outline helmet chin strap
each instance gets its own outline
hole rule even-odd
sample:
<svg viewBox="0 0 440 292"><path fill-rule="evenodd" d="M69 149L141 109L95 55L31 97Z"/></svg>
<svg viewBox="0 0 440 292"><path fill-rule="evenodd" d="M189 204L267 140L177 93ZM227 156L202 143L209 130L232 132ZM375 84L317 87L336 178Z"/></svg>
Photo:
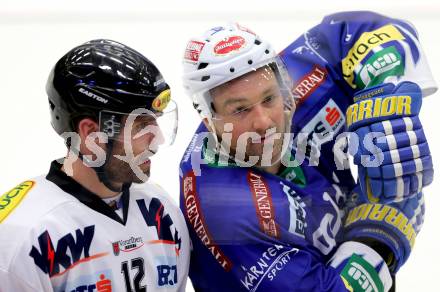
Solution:
<svg viewBox="0 0 440 292"><path fill-rule="evenodd" d="M113 140L109 140L107 144L106 158L104 162L101 166L96 167L92 166L89 166L89 164L87 160L81 152L77 149L71 146L71 140L67 138L66 143L67 147L71 149L78 157L80 159L84 162L85 165L95 171L101 183L102 183L109 189L114 192L120 192L128 186L132 184L131 183L127 183L123 184L121 188L115 188L112 184L110 180L109 180L106 172L105 167L110 159L112 153L114 142Z"/></svg>

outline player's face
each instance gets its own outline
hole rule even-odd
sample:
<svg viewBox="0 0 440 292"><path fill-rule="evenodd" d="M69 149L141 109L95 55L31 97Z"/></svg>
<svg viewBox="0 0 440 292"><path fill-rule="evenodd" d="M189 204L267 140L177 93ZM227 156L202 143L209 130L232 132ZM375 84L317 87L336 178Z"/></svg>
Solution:
<svg viewBox="0 0 440 292"><path fill-rule="evenodd" d="M224 131L224 127L226 123L231 123L233 127L232 132L232 139L230 145L231 152L245 151L245 157L254 156L258 156L260 164L263 153L263 148L265 144L273 144L273 149L266 147L265 151L270 151L273 153L264 153L272 156L272 162L279 158L282 148L282 136L275 140L271 133L283 134L285 130L285 119L283 98L274 72L268 67L264 67L253 71L211 90L211 94L215 111L215 116L213 120L217 133L220 139ZM256 133L261 136L261 142L253 143L250 138L244 139L246 133Z"/></svg>
<svg viewBox="0 0 440 292"><path fill-rule="evenodd" d="M163 138L154 117L142 116L138 116L131 127L130 141L128 141L121 139L114 140L112 156L106 166L106 173L110 181L118 183L128 183L132 182L137 183L141 183L145 181L136 174L135 167L148 177L150 176L150 169L151 161L149 158L157 152L157 146ZM114 155L127 156L127 146L130 150L135 158L137 155L140 159L135 161L132 165L115 157ZM151 127L157 130L147 132L143 134L140 132L149 127ZM119 135L124 138L125 127L123 132Z"/></svg>

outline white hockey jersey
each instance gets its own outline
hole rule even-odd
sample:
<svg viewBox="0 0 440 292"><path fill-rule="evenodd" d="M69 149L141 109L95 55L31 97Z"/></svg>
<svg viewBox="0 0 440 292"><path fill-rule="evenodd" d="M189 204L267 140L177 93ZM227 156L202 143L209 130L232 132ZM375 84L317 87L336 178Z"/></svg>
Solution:
<svg viewBox="0 0 440 292"><path fill-rule="evenodd" d="M48 174L22 183L0 197L0 292L33 291L106 291L184 291L188 272L190 248L188 233L183 216L178 208L168 198L164 190L153 184L149 183L127 187L121 196L123 219L117 215L115 211L100 198L84 188L61 170L61 164L54 161Z"/></svg>

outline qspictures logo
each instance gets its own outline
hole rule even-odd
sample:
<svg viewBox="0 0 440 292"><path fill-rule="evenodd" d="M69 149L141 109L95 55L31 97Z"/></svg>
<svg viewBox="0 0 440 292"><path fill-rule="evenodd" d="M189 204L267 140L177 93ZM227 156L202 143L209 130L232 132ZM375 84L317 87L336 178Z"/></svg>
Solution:
<svg viewBox="0 0 440 292"><path fill-rule="evenodd" d="M36 183L33 181L25 181L6 193L0 197L0 223L14 210Z"/></svg>

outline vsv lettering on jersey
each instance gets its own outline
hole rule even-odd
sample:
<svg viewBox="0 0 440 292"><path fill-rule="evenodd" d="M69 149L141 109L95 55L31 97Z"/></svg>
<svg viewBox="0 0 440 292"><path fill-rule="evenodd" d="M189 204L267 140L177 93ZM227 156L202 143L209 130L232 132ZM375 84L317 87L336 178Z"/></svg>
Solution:
<svg viewBox="0 0 440 292"><path fill-rule="evenodd" d="M109 253L106 252L90 255L90 249L95 230L95 225L84 227L84 230L76 229L75 236L70 233L66 234L58 240L55 248L49 232L47 230L38 237L38 248L33 245L29 255L33 258L36 265L45 273L52 277L62 274L69 269L74 267L75 264L84 262L105 256Z"/></svg>
<svg viewBox="0 0 440 292"><path fill-rule="evenodd" d="M328 255L332 251L336 245L336 236L340 229L342 224L341 219L341 214L339 208L334 201L332 197L328 192L324 192L322 196L323 201L327 201L331 204L333 208L332 212L328 212L323 216L319 226L312 234L313 241L313 245L321 251L324 255Z"/></svg>
<svg viewBox="0 0 440 292"><path fill-rule="evenodd" d="M305 239L305 228L307 227L306 218L306 212L305 207L306 207L305 203L301 201L301 199L291 187L287 185L280 181L280 185L282 186L283 191L287 197L289 201L289 209L290 217L289 232L297 235Z"/></svg>

